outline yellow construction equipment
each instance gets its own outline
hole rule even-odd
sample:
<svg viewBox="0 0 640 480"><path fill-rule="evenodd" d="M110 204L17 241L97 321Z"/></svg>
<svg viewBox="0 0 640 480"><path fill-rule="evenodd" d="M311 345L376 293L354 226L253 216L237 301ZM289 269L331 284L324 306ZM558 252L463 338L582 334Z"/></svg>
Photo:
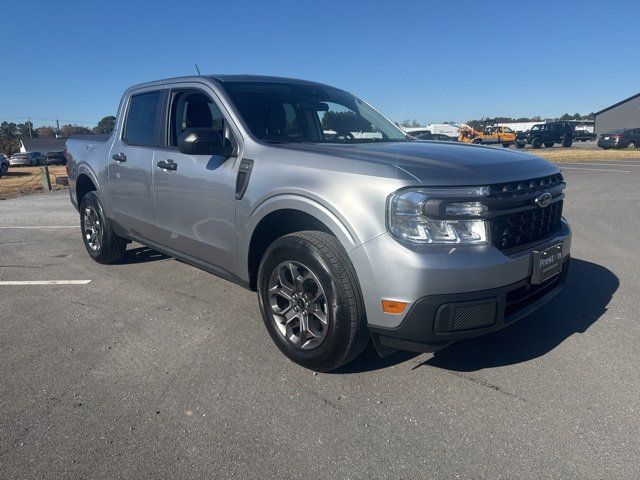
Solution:
<svg viewBox="0 0 640 480"><path fill-rule="evenodd" d="M497 126L495 127L487 127L484 132L479 132L470 127L467 126L460 129L458 140L465 143L482 144L492 145L500 144L504 147L508 147L516 143L516 133L508 127Z"/></svg>

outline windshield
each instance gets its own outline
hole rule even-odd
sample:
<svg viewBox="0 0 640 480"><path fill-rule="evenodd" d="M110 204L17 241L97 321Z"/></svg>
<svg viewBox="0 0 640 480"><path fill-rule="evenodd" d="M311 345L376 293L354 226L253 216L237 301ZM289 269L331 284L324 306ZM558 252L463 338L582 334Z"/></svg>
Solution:
<svg viewBox="0 0 640 480"><path fill-rule="evenodd" d="M252 133L260 140L275 143L311 142L316 143L356 143L408 141L406 135L397 127L365 102L346 92L329 87L292 83L266 82L226 82L222 84Z"/></svg>

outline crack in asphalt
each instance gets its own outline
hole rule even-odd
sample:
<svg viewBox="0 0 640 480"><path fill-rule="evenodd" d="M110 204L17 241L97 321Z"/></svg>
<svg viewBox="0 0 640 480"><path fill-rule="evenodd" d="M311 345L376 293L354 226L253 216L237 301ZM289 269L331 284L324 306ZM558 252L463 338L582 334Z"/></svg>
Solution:
<svg viewBox="0 0 640 480"><path fill-rule="evenodd" d="M518 395L508 391L499 386L484 380L479 379L475 377L468 376L458 372L450 371L445 371L452 375L466 380L476 384L487 388L497 392L506 396L524 403L529 402L524 398Z"/></svg>

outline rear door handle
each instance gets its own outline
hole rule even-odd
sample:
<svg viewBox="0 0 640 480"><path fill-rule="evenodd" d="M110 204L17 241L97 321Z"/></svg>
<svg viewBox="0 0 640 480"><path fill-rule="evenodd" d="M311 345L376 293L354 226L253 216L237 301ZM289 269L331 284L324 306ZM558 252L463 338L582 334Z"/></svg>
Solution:
<svg viewBox="0 0 640 480"><path fill-rule="evenodd" d="M113 160L117 161L118 162L126 162L127 157L126 156L124 153L118 153L120 154L115 154L112 156Z"/></svg>
<svg viewBox="0 0 640 480"><path fill-rule="evenodd" d="M178 166L173 160L169 159L165 161L158 161L157 164L158 167L165 170L176 171Z"/></svg>

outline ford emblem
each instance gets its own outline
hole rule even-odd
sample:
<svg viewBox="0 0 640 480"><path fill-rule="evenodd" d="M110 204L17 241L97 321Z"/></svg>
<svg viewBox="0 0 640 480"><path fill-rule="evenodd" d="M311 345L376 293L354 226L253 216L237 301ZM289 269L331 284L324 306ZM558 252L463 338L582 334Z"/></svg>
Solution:
<svg viewBox="0 0 640 480"><path fill-rule="evenodd" d="M535 200L535 202L539 207L544 208L548 206L551 202L552 200L552 196L550 193L546 192L538 196Z"/></svg>

